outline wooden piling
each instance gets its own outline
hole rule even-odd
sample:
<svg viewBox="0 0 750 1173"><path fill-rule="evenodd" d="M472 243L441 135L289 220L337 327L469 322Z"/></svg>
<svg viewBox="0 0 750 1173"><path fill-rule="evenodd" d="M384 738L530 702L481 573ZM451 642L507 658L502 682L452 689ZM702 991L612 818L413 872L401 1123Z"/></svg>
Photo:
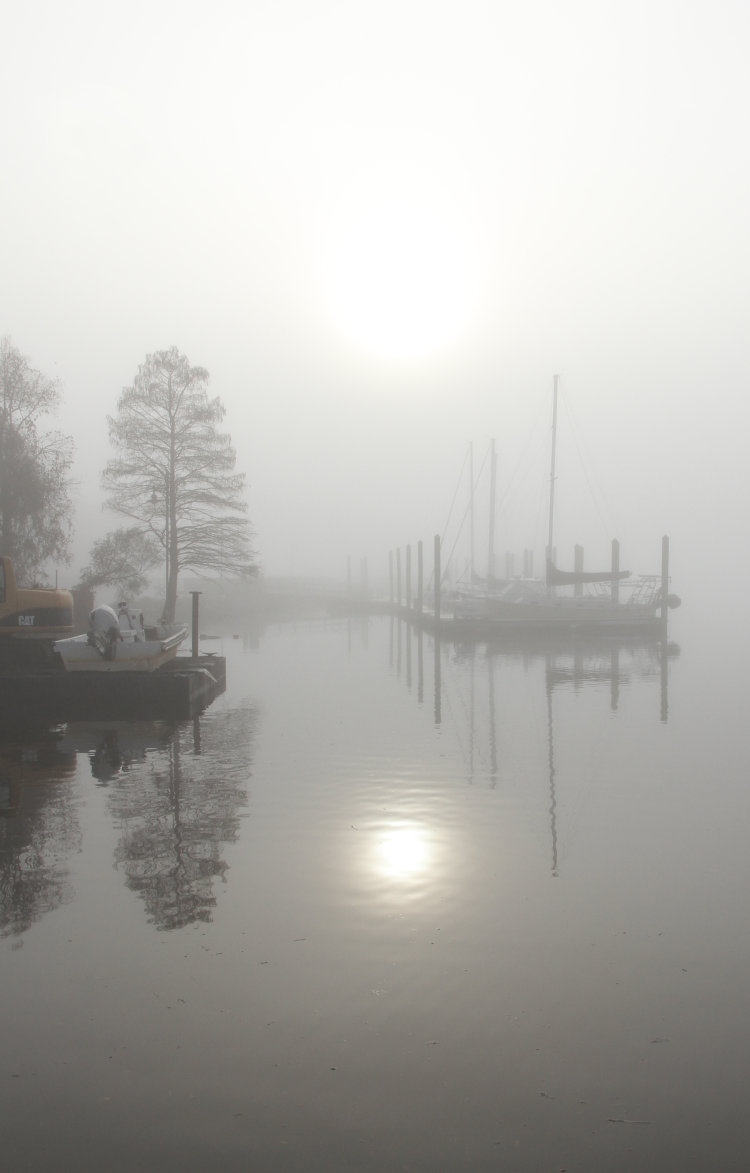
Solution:
<svg viewBox="0 0 750 1173"><path fill-rule="evenodd" d="M202 592L194 590L190 592L192 597L192 658L196 661L199 657L199 599Z"/></svg>
<svg viewBox="0 0 750 1173"><path fill-rule="evenodd" d="M397 594L397 606L400 611L402 604L402 592L401 569L401 551L400 547L396 549L396 572Z"/></svg>
<svg viewBox="0 0 750 1173"><path fill-rule="evenodd" d="M423 544L420 539L417 546L417 589L416 610L420 616L423 610Z"/></svg>
<svg viewBox="0 0 750 1173"><path fill-rule="evenodd" d="M576 574L582 573L584 565L584 551L583 547L579 545L575 545L574 550L574 569ZM576 582L574 585L574 597L582 596L583 592L583 582Z"/></svg>
<svg viewBox="0 0 750 1173"><path fill-rule="evenodd" d="M436 625L439 626L441 609L441 559L440 536L435 534L434 541L434 613Z"/></svg>
<svg viewBox="0 0 750 1173"><path fill-rule="evenodd" d="M612 542L611 568L612 572L611 594L612 604L619 604L619 580L618 576L620 567L620 547L618 539L613 539Z"/></svg>
<svg viewBox="0 0 750 1173"><path fill-rule="evenodd" d="M434 722L438 727L441 723L442 717L442 697L441 674L441 644L439 632L436 628L434 639Z"/></svg>
<svg viewBox="0 0 750 1173"><path fill-rule="evenodd" d="M669 537L664 535L662 539L661 591L661 619L662 623L666 628L668 611L669 579Z"/></svg>
<svg viewBox="0 0 750 1173"><path fill-rule="evenodd" d="M406 567L405 571L406 581L406 604L407 610L411 611L412 601L411 574L411 546L409 543L406 547Z"/></svg>

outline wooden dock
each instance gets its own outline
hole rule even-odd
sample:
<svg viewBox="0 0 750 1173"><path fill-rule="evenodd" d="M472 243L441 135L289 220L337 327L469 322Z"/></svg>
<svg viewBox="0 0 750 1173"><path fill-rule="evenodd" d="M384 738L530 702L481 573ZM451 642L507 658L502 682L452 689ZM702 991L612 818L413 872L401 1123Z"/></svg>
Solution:
<svg viewBox="0 0 750 1173"><path fill-rule="evenodd" d="M628 601L622 601L620 580L628 575L620 570L620 543L613 539L611 569L601 574L583 575L583 549L576 547L576 571L569 574L555 570L550 561L544 592L508 597L490 592L475 595L476 602L460 608L443 592L441 537L435 534L431 589L425 589L423 542L416 543L416 587L413 591L411 545L406 546L403 560L401 548L389 553L389 579L388 600L370 600L366 576L363 572L361 593L354 594L349 576L348 598L329 608L334 613L354 615L386 613L440 639L465 642L478 641L507 645L561 643L575 644L594 639L667 640L668 610L681 604L679 597L669 592L669 537L662 536L660 574L634 578ZM583 581L610 583L608 599L583 596ZM508 579L501 584L507 589L525 579ZM573 588L573 595L558 596L557 589ZM525 574L530 577L532 558L526 558ZM557 576L550 579L550 566Z"/></svg>

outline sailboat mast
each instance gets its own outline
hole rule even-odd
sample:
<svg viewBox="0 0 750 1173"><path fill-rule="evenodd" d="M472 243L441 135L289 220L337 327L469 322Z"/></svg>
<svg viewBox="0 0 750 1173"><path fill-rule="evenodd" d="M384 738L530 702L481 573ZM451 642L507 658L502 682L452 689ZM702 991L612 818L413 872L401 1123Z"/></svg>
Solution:
<svg viewBox="0 0 750 1173"><path fill-rule="evenodd" d="M489 530L488 559L487 575L489 581L495 577L495 551L494 547L495 537L496 486L496 463L495 438L491 442L491 464L490 507Z"/></svg>
<svg viewBox="0 0 750 1173"><path fill-rule="evenodd" d="M470 467L469 471L470 475L470 584L473 586L475 579L475 524L474 501L474 451L473 440L470 443L469 461Z"/></svg>
<svg viewBox="0 0 750 1173"><path fill-rule="evenodd" d="M549 505L549 521L547 551L547 561L551 563L553 556L554 516L555 490L555 471L556 453L558 388L559 376L555 374L553 385L553 408L552 431L551 459Z"/></svg>

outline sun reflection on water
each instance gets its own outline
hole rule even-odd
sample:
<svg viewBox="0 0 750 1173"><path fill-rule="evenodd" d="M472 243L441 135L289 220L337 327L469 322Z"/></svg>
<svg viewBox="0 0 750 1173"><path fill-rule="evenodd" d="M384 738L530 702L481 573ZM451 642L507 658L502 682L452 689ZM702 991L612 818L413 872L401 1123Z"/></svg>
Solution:
<svg viewBox="0 0 750 1173"><path fill-rule="evenodd" d="M423 828L414 825L402 824L390 828L378 838L375 855L376 868L381 875L394 879L409 879L418 877L428 871L432 858L432 851L427 835Z"/></svg>

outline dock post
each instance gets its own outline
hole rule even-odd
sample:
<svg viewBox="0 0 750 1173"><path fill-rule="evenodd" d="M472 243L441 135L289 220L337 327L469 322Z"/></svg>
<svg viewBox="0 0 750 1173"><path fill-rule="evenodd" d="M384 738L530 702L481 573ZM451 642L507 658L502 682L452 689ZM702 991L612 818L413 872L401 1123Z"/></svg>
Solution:
<svg viewBox="0 0 750 1173"><path fill-rule="evenodd" d="M409 543L406 547L406 565L405 569L406 585L406 607L409 612L411 609L412 601L411 578L411 546Z"/></svg>
<svg viewBox="0 0 750 1173"><path fill-rule="evenodd" d="M393 608L394 598L394 574L393 555L393 551L389 551L389 604L391 608Z"/></svg>
<svg viewBox="0 0 750 1173"><path fill-rule="evenodd" d="M194 590L190 592L192 597L192 658L196 660L199 658L199 598L202 592Z"/></svg>
<svg viewBox="0 0 750 1173"><path fill-rule="evenodd" d="M620 567L620 548L618 539L612 539L612 562L611 566L612 572L611 597L613 604L617 605L619 602L619 580L618 576Z"/></svg>
<svg viewBox="0 0 750 1173"><path fill-rule="evenodd" d="M396 570L397 592L397 605L400 612L402 604L402 594L401 571L401 550L400 547L396 549Z"/></svg>
<svg viewBox="0 0 750 1173"><path fill-rule="evenodd" d="M661 622L666 629L668 610L669 580L669 537L664 535L662 539L661 593Z"/></svg>
<svg viewBox="0 0 750 1173"><path fill-rule="evenodd" d="M417 546L417 592L416 607L418 614L422 615L423 605L423 544L420 539Z"/></svg>
<svg viewBox="0 0 750 1173"><path fill-rule="evenodd" d="M583 547L579 545L575 545L574 550L574 570L576 574L582 574L584 565L584 552ZM582 596L583 592L583 582L575 582L574 587L574 597Z"/></svg>
<svg viewBox="0 0 750 1173"><path fill-rule="evenodd" d="M440 539L440 535L435 535L434 542L434 611L436 627L439 628L440 621L441 601L441 560Z"/></svg>

